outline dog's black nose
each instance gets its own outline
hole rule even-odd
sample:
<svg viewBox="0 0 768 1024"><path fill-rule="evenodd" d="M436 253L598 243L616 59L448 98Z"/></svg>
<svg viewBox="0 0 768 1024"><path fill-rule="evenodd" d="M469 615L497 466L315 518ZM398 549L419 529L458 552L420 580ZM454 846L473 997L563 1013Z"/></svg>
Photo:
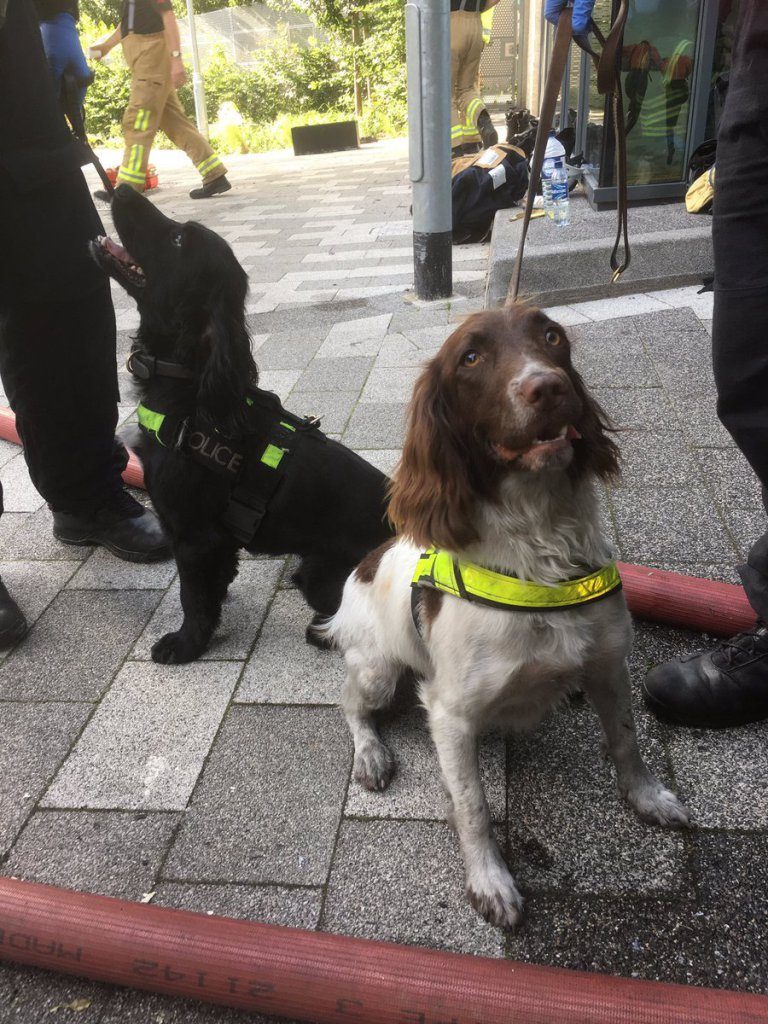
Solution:
<svg viewBox="0 0 768 1024"><path fill-rule="evenodd" d="M548 408L556 405L566 396L568 389L567 384L563 377L556 373L539 372L530 374L520 383L519 392L524 401L537 408Z"/></svg>

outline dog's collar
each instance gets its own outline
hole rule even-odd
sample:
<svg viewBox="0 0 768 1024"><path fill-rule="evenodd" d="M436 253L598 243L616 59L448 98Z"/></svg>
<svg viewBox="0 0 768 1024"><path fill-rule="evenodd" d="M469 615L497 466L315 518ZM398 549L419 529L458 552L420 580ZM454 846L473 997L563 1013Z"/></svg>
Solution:
<svg viewBox="0 0 768 1024"><path fill-rule="evenodd" d="M411 585L414 589L424 587L439 590L470 601L507 610L551 611L570 608L602 599L621 589L622 582L615 562L611 562L586 576L549 585L541 584L501 573L457 558L448 552L430 548L420 556Z"/></svg>
<svg viewBox="0 0 768 1024"><path fill-rule="evenodd" d="M130 373L139 379L145 381L155 377L167 377L185 380L196 380L198 375L181 364L160 360L140 351L133 351L127 361L126 366Z"/></svg>

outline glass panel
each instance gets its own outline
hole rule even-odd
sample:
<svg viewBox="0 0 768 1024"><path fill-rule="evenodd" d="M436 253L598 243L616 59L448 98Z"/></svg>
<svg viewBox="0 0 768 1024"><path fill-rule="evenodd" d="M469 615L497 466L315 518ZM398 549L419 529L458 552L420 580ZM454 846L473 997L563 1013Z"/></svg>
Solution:
<svg viewBox="0 0 768 1024"><path fill-rule="evenodd" d="M635 0L631 4L624 37L621 80L624 94L627 137L628 183L633 184L679 181L684 177L686 148L689 128L690 96L702 0Z"/></svg>
<svg viewBox="0 0 768 1024"><path fill-rule="evenodd" d="M738 0L720 0L718 7L718 15L713 62L708 101L705 139L715 138L718 128L729 77L736 22L740 5Z"/></svg>
<svg viewBox="0 0 768 1024"><path fill-rule="evenodd" d="M596 73L591 59L588 98L588 112L585 151L585 162L599 168L600 164L605 114L605 97L598 95ZM609 31L612 13L612 0L597 0L592 16L604 35Z"/></svg>

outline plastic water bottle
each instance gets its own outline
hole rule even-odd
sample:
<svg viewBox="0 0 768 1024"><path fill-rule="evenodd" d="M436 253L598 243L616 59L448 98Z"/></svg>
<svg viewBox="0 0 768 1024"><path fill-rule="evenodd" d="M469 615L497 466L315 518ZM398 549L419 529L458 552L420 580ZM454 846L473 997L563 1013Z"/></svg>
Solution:
<svg viewBox="0 0 768 1024"><path fill-rule="evenodd" d="M551 218L553 214L551 187L551 175L555 168L555 163L557 159L565 160L565 150L561 143L557 140L555 130L550 130L542 166L541 179L543 201L544 209Z"/></svg>
<svg viewBox="0 0 768 1024"><path fill-rule="evenodd" d="M551 192L552 214L555 226L564 227L570 225L568 182L568 173L562 159L557 159L549 180Z"/></svg>

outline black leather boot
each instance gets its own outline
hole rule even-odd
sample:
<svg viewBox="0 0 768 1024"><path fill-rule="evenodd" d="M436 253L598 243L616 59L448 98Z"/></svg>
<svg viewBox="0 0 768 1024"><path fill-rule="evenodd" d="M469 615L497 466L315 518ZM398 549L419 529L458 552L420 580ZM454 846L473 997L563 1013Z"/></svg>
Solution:
<svg viewBox="0 0 768 1024"><path fill-rule="evenodd" d="M710 651L667 662L650 671L643 683L643 692L647 705L659 718L688 727L713 728L742 725L768 717L768 626L759 620L753 630L739 634Z"/></svg>
<svg viewBox="0 0 768 1024"><path fill-rule="evenodd" d="M192 190L188 193L191 199L199 199L210 198L226 192L230 190L232 186L228 181L226 175L223 175L210 182Z"/></svg>
<svg viewBox="0 0 768 1024"><path fill-rule="evenodd" d="M27 633L27 624L24 616L0 579L0 649L4 650L12 646L22 638Z"/></svg>
<svg viewBox="0 0 768 1024"><path fill-rule="evenodd" d="M53 532L55 537L64 543L81 546L103 546L118 557L130 562L152 562L166 559L171 556L170 544L155 513L145 508L124 491L110 504L90 514L76 514L53 510Z"/></svg>
<svg viewBox="0 0 768 1024"><path fill-rule="evenodd" d="M487 110L483 110L478 117L477 124L477 130L481 137L484 148L492 147L498 143L498 134L492 123L490 116Z"/></svg>

